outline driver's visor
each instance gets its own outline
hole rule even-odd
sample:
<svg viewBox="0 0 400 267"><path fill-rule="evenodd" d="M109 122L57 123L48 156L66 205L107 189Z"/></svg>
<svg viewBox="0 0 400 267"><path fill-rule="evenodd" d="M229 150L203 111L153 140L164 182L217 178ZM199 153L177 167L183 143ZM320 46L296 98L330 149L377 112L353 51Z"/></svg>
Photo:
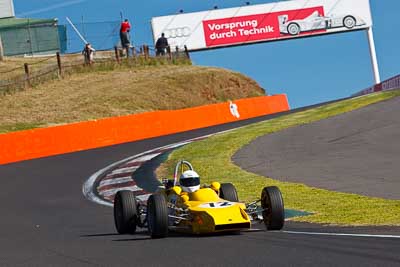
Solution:
<svg viewBox="0 0 400 267"><path fill-rule="evenodd" d="M180 179L181 180L179 182L181 186L189 187L194 186L196 186L200 184L200 178L198 177L194 177L190 178Z"/></svg>

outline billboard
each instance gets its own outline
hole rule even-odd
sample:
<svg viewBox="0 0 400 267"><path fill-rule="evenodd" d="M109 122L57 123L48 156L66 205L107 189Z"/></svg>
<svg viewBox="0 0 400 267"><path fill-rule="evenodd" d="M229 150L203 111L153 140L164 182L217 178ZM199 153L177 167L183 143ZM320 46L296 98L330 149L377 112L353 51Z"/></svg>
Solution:
<svg viewBox="0 0 400 267"><path fill-rule="evenodd" d="M0 19L2 18L13 17L15 16L14 12L13 1L11 0L0 0Z"/></svg>
<svg viewBox="0 0 400 267"><path fill-rule="evenodd" d="M168 39L170 45L181 47L186 45L189 50L198 50L251 43L272 41L340 32L364 29L371 27L372 23L369 0L293 0L223 9L215 9L206 11L158 17L154 17L151 21L153 32L153 37L155 41L163 32Z"/></svg>

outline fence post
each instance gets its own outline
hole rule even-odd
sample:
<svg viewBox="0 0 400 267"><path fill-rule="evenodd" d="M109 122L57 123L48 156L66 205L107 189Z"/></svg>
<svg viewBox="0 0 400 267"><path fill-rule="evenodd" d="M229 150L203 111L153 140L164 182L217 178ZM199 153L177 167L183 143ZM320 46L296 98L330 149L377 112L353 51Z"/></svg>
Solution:
<svg viewBox="0 0 400 267"><path fill-rule="evenodd" d="M132 49L132 57L135 58L136 56L136 51L135 47L130 48Z"/></svg>
<svg viewBox="0 0 400 267"><path fill-rule="evenodd" d="M137 52L135 47L132 47L132 58L135 65L136 65L137 59Z"/></svg>
<svg viewBox="0 0 400 267"><path fill-rule="evenodd" d="M57 58L58 72L59 77L63 76L62 75L62 70L61 59L60 54L58 51L56 54Z"/></svg>
<svg viewBox="0 0 400 267"><path fill-rule="evenodd" d="M0 61L3 61L4 59L4 52L3 45L1 37L1 34L0 36Z"/></svg>
<svg viewBox="0 0 400 267"><path fill-rule="evenodd" d="M190 57L189 52L186 45L184 45L184 48L187 59L191 60L190 59Z"/></svg>
<svg viewBox="0 0 400 267"><path fill-rule="evenodd" d="M117 46L114 47L115 53L115 55L117 63L120 63L120 59L118 50Z"/></svg>
<svg viewBox="0 0 400 267"><path fill-rule="evenodd" d="M172 55L170 46L168 44L167 49L167 53L169 62L170 61L172 61Z"/></svg>
<svg viewBox="0 0 400 267"><path fill-rule="evenodd" d="M149 56L148 49L147 45L143 45L143 50L144 58L147 59L148 59Z"/></svg>
<svg viewBox="0 0 400 267"><path fill-rule="evenodd" d="M26 88L30 88L31 86L30 77L30 73L28 63L24 63L25 77L25 86Z"/></svg>

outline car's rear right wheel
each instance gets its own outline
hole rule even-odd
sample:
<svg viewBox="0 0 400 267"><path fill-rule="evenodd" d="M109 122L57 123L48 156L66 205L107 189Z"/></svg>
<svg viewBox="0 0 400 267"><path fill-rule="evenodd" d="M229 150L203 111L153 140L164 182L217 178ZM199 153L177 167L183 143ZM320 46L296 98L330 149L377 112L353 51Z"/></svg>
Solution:
<svg viewBox="0 0 400 267"><path fill-rule="evenodd" d="M167 202L164 196L160 194L152 194L149 198L147 202L147 213L148 231L152 238L162 238L168 236L168 211Z"/></svg>
<svg viewBox="0 0 400 267"><path fill-rule="evenodd" d="M284 205L282 196L280 190L275 186L269 186L271 187L266 187L262 190L261 199L261 205L263 209L263 220L268 230L282 230L284 223Z"/></svg>

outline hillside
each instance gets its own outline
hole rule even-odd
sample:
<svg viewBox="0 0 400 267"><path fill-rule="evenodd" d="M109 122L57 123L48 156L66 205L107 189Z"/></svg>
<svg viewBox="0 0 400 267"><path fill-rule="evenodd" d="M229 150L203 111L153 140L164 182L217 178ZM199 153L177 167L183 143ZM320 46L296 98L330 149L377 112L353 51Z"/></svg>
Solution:
<svg viewBox="0 0 400 267"><path fill-rule="evenodd" d="M253 80L241 74L222 69L205 67L189 66L163 65L132 68L123 68L111 71L85 72L69 76L61 80L54 80L29 89L0 97L0 132L5 132L96 119L114 116L118 116L157 110L178 109L237 99L264 95L264 90Z"/></svg>

